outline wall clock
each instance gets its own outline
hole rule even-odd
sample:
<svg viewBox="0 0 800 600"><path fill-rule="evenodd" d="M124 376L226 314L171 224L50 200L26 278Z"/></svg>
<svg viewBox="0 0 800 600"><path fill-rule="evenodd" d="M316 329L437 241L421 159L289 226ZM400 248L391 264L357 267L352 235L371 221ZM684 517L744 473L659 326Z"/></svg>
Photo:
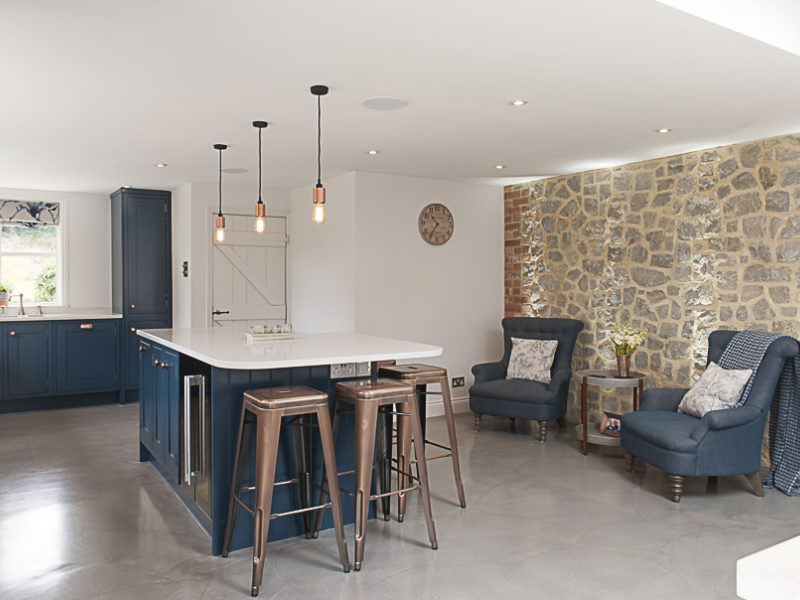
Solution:
<svg viewBox="0 0 800 600"><path fill-rule="evenodd" d="M453 234L454 228L454 220L451 211L443 205L438 203L432 203L423 208L419 216L418 225L420 233L423 239L430 244L435 245L441 245L447 242Z"/></svg>

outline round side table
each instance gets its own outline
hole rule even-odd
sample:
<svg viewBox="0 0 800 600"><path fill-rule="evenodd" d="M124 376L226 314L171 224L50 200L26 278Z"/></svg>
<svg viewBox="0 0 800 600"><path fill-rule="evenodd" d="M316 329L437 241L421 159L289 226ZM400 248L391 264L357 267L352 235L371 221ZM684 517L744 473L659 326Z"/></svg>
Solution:
<svg viewBox="0 0 800 600"><path fill-rule="evenodd" d="M639 410L645 375L638 372L632 372L630 377L626 378L617 377L615 370L587 369L576 372L574 376L581 381L581 425L577 427L582 444L581 450L585 456L588 452L588 443L590 436L588 429L587 402L587 394L588 386L593 386L611 388L633 388L633 411ZM619 438L592 432L591 437L591 442L606 445L619 445Z"/></svg>

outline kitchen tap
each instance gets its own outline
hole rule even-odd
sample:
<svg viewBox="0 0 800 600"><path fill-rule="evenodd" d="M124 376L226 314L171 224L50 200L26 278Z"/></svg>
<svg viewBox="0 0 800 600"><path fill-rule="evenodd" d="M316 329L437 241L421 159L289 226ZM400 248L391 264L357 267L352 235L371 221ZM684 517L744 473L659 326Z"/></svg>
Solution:
<svg viewBox="0 0 800 600"><path fill-rule="evenodd" d="M13 298L18 296L20 300L20 309L18 315L22 316L26 315L24 308L24 302L23 304L24 294L22 293L18 293L20 294L16 294L9 296L9 301Z"/></svg>

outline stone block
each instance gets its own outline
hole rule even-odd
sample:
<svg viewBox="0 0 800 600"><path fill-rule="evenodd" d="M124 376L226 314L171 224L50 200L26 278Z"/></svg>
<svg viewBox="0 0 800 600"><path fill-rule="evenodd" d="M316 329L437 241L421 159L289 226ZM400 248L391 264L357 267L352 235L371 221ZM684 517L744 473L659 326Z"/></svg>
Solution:
<svg viewBox="0 0 800 600"><path fill-rule="evenodd" d="M762 204L759 192L750 192L733 196L726 200L723 206L723 212L725 216L730 218L754 213L760 211Z"/></svg>

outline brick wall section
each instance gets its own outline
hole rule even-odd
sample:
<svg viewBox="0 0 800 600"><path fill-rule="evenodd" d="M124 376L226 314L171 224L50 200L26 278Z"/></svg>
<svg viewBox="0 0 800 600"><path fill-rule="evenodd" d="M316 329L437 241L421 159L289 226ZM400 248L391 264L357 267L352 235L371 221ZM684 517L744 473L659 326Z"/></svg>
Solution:
<svg viewBox="0 0 800 600"><path fill-rule="evenodd" d="M586 327L576 347L573 368L610 368L616 363L607 333L615 321L631 321L636 327L649 327L648 342L633 355L634 368L647 374L646 386L689 386L704 369L708 334L715 329L763 329L800 337L798 306L800 283L800 135L788 135L616 167L535 181L505 188L505 315L566 316L582 320ZM591 392L589 420L596 421L602 409L620 412L629 410L629 396ZM572 384L568 419L579 422L577 386Z"/></svg>

